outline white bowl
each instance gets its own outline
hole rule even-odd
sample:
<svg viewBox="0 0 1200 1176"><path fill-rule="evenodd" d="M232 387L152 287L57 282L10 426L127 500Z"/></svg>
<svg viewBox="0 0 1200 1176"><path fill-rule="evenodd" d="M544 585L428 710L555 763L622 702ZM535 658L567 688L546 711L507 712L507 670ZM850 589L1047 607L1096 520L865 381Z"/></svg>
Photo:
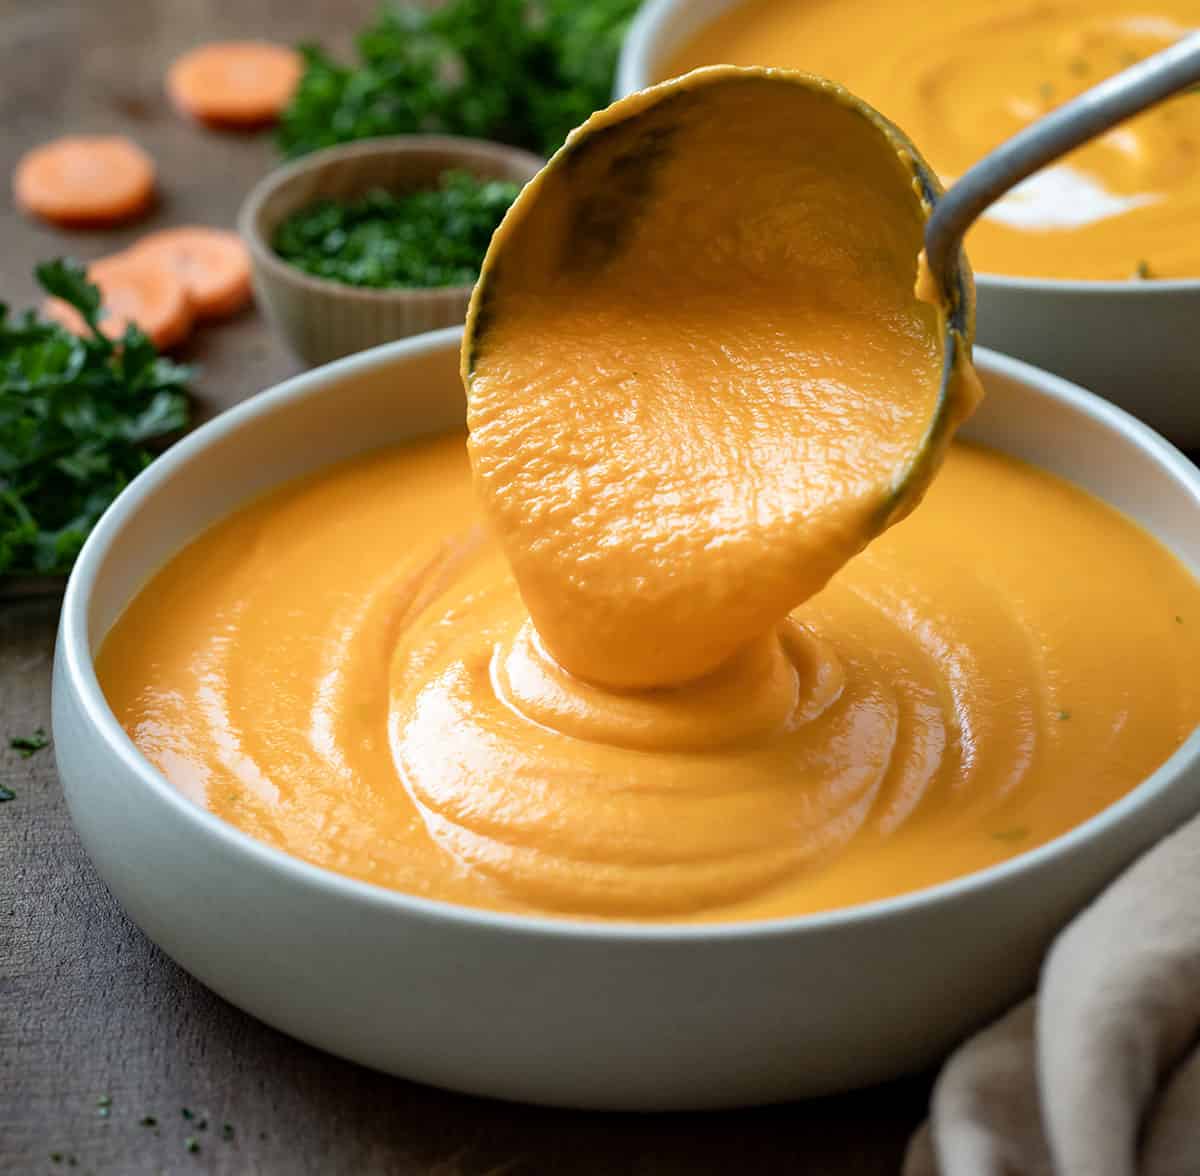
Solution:
<svg viewBox="0 0 1200 1176"><path fill-rule="evenodd" d="M1200 449L1200 346L1194 334L1200 318L1200 280L1080 281L1017 277L976 273L978 342L1032 362L1077 382L1129 410L1183 448ZM619 98L659 81L672 58L702 27L744 0L646 0L631 26L620 56L615 91Z"/></svg>
<svg viewBox="0 0 1200 1176"><path fill-rule="evenodd" d="M379 1069L443 1087L519 1100L591 1108L697 1108L742 1105L826 1093L882 1080L924 1066L1031 985L1043 950L1063 921L1133 857L1200 807L1200 733L1125 799L1065 836L1010 862L923 892L814 917L711 927L607 924L493 914L407 896L324 871L258 842L184 798L145 760L115 720L98 685L91 657L105 633L148 576L184 544L249 498L283 481L390 442L462 425L465 405L458 370L459 331L451 329L390 344L296 378L217 418L179 443L135 480L101 520L79 558L65 595L54 673L54 745L70 811L94 864L135 922L182 966L238 1007L307 1042ZM1016 361L981 351L978 361L990 394L967 433L1072 479L1125 510L1193 565L1200 565L1200 472L1146 427L1098 398Z"/></svg>

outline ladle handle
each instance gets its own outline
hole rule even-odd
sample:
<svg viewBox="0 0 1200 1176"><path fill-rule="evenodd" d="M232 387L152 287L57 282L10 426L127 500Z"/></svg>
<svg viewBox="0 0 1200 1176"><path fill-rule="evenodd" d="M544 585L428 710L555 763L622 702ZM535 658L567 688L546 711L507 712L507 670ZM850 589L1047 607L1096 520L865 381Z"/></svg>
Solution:
<svg viewBox="0 0 1200 1176"><path fill-rule="evenodd" d="M953 268L962 239L970 226L993 202L1031 174L1117 124L1200 80L1200 31L1100 83L1018 133L965 172L939 200L925 229L925 251L930 270L944 291L954 290Z"/></svg>

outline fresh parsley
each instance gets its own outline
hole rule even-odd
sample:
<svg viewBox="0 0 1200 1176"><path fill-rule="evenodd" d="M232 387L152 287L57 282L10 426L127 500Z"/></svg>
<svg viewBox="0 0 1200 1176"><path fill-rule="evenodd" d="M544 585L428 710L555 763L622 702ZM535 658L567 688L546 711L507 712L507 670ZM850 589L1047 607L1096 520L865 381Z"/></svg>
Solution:
<svg viewBox="0 0 1200 1176"><path fill-rule="evenodd" d="M49 738L45 730L39 727L29 736L14 736L9 738L9 745L11 749L17 751L21 758L27 759L49 745Z"/></svg>
<svg viewBox="0 0 1200 1176"><path fill-rule="evenodd" d="M446 133L496 140L548 155L559 147L571 129L611 100L614 74L621 43L640 0L450 0L431 9L411 3L387 5L357 39L358 65L345 67L315 45L302 46L306 67L293 99L283 115L277 136L282 152L292 157L348 140L403 133Z"/></svg>
<svg viewBox="0 0 1200 1176"><path fill-rule="evenodd" d="M75 307L90 331L82 338L30 311L15 316L0 303L0 575L61 573L68 571L92 526L117 494L153 457L147 445L186 426L190 417L186 388L190 370L161 356L142 332L131 325L115 343L100 332L101 296L80 264L60 259L37 266L35 274L42 289Z"/></svg>
<svg viewBox="0 0 1200 1176"><path fill-rule="evenodd" d="M1025 826L1015 826L1015 827L999 830L992 833L992 837L997 840L1005 842L1017 842L1026 839L1029 835L1030 829Z"/></svg>
<svg viewBox="0 0 1200 1176"><path fill-rule="evenodd" d="M298 211L283 221L274 235L273 246L282 259L312 275L362 287L435 287L474 283L492 234L520 189L516 184L495 180L480 181L466 172L446 172L438 189L395 195L379 189L346 203L326 199Z"/></svg>

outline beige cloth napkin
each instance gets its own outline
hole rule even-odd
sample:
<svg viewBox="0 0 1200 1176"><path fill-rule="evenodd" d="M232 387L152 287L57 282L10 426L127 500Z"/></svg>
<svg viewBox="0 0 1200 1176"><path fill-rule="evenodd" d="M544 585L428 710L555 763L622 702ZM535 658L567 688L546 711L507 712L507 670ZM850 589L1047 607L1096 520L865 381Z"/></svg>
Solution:
<svg viewBox="0 0 1200 1176"><path fill-rule="evenodd" d="M911 1140L903 1176L1200 1176L1200 863L1200 818L1196 818L1148 852L1060 934L1044 964L1037 994L961 1046L945 1065L934 1089L929 1119Z"/></svg>

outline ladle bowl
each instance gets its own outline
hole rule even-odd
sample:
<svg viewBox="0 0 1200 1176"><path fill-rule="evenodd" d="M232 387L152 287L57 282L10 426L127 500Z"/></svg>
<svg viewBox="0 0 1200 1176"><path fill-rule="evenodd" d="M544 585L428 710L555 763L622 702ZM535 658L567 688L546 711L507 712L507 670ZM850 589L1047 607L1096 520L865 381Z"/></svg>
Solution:
<svg viewBox="0 0 1200 1176"><path fill-rule="evenodd" d="M950 264L947 292L917 280L925 223L938 197L937 181L913 144L879 113L831 81L790 71L722 66L695 71L593 114L523 190L492 239L467 316L463 359L477 483L538 631L553 657L575 675L621 690L700 679L822 586L847 560L920 501L954 431L978 398L970 362L973 302L970 274L960 250ZM704 551L720 551L721 576L684 553L691 535L705 532ZM651 553L639 564L637 592L616 591L632 549ZM504 499L509 482L522 485L520 503ZM614 434L596 421L622 421Z"/></svg>

